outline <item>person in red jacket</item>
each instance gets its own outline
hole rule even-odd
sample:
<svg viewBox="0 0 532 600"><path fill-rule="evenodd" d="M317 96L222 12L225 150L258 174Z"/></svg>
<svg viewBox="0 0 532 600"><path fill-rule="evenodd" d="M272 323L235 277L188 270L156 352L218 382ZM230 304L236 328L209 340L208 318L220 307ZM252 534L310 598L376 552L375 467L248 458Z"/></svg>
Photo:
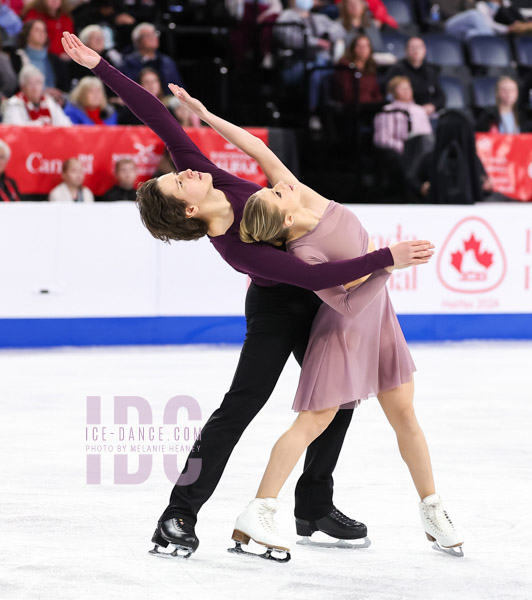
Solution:
<svg viewBox="0 0 532 600"><path fill-rule="evenodd" d="M33 19L38 19L44 21L47 27L49 44L48 51L67 60L68 58L62 47L61 39L64 31L74 33L74 26L72 18L70 16L70 10L68 0L34 0L28 4L23 16L25 21Z"/></svg>
<svg viewBox="0 0 532 600"><path fill-rule="evenodd" d="M369 10L371 13L379 28L383 25L383 24L395 29L398 29L398 24L396 20L388 13L387 9L382 0L365 0ZM336 4L340 4L342 0L336 0Z"/></svg>

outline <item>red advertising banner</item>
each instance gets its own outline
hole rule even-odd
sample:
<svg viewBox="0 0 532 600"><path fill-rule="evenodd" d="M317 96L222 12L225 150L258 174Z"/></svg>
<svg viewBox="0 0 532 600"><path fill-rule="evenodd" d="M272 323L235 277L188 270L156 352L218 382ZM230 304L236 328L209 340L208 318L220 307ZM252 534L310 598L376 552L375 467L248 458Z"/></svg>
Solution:
<svg viewBox="0 0 532 600"><path fill-rule="evenodd" d="M95 195L102 195L115 184L114 166L121 158L132 158L136 163L140 182L149 179L156 170L165 145L149 128L142 126L101 126L43 127L0 126L0 138L10 146L12 154L7 169L7 174L16 180L22 194L48 194L50 190L61 182L61 169L64 160L73 157L78 158L84 166L85 176L84 184L92 190ZM212 129L206 128L187 128L187 133L199 147L215 164L236 175L263 185L267 184L266 178L256 162L222 138ZM256 136L268 143L268 129L248 129Z"/></svg>
<svg viewBox="0 0 532 600"><path fill-rule="evenodd" d="M478 155L482 162L488 175L493 183L494 191L501 193L517 200L526 201L532 200L532 134L509 135L503 134L487 134L481 133L476 135L476 146Z"/></svg>

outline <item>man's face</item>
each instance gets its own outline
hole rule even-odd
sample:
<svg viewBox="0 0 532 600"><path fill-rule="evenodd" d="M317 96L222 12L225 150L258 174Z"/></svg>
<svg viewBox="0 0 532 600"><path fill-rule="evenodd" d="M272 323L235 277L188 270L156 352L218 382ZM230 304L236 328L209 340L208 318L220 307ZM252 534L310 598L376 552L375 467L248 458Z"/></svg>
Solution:
<svg viewBox="0 0 532 600"><path fill-rule="evenodd" d="M141 30L141 34L139 40L139 50L144 51L153 51L159 49L159 37L157 32L154 27L146 27Z"/></svg>
<svg viewBox="0 0 532 600"><path fill-rule="evenodd" d="M415 63L421 63L425 59L426 53L426 48L425 44L423 40L419 38L412 38L408 43L406 50L406 57L410 62Z"/></svg>

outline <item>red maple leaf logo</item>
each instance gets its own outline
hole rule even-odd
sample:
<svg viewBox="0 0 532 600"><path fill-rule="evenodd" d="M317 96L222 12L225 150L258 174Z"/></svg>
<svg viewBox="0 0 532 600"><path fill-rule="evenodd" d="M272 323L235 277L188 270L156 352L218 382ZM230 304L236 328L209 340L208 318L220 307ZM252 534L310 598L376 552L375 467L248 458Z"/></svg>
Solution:
<svg viewBox="0 0 532 600"><path fill-rule="evenodd" d="M493 263L493 254L487 251L481 252L480 251L481 242L475 238L474 234L472 233L469 239L464 242L464 252L458 251L451 254L451 263L461 274L461 267L464 253L469 250L473 251L477 262L485 268L488 269Z"/></svg>
<svg viewBox="0 0 532 600"><path fill-rule="evenodd" d="M463 257L463 253L459 251L457 251L451 254L452 259L451 260L452 267L453 265L457 270L457 271L461 273L461 266Z"/></svg>

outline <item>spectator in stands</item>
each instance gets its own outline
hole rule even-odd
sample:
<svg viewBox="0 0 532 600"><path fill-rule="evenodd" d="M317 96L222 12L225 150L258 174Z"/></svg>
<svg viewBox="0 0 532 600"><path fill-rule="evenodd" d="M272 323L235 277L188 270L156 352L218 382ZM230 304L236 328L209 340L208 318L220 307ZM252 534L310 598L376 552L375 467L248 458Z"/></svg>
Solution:
<svg viewBox="0 0 532 600"><path fill-rule="evenodd" d="M531 132L531 124L524 111L520 111L518 104L519 96L519 88L517 82L512 78L508 76L502 76L497 82L495 90L496 102L496 107L486 109L479 117L477 128L478 131L494 133L515 134Z"/></svg>
<svg viewBox="0 0 532 600"><path fill-rule="evenodd" d="M483 200L483 195L489 195L493 190L493 186L476 152L474 133L473 128L465 114L460 111L451 110L445 112L439 121L436 131L436 143L433 151L422 157L409 183L412 187L416 200L436 204L471 204Z"/></svg>
<svg viewBox="0 0 532 600"><path fill-rule="evenodd" d="M34 0L27 5L24 14L24 21L35 19L43 20L46 25L48 33L49 46L48 48L50 52L64 59L68 60L61 43L61 38L64 30L74 34L74 24L70 14L71 11L68 0Z"/></svg>
<svg viewBox="0 0 532 600"><path fill-rule="evenodd" d="M25 0L10 0L9 4L11 9L18 15L20 15L23 11L25 3Z"/></svg>
<svg viewBox="0 0 532 600"><path fill-rule="evenodd" d="M161 100L183 127L201 127L201 122L198 116L183 107L177 98L172 94L164 95L160 78L156 70L146 66L141 72L139 76L139 84Z"/></svg>
<svg viewBox="0 0 532 600"><path fill-rule="evenodd" d="M117 181L116 185L109 189L103 197L102 201L135 201L136 195L135 183L137 179L137 172L135 163L132 159L126 158L118 161L115 166L115 176Z"/></svg>
<svg viewBox="0 0 532 600"><path fill-rule="evenodd" d="M8 163L11 156L11 150L8 144L4 141L0 139L0 201L8 202L11 201L20 201L20 194L15 180L7 176L5 172Z"/></svg>
<svg viewBox="0 0 532 600"><path fill-rule="evenodd" d="M378 147L391 149L399 154L403 153L405 141L411 136L432 134L432 128L426 112L421 106L415 103L412 86L408 78L404 76L396 76L390 80L387 86L387 94L393 97L394 101L385 106L382 112L375 117L374 144Z"/></svg>
<svg viewBox="0 0 532 600"><path fill-rule="evenodd" d="M340 20L346 33L345 42L347 48L354 39L361 35L365 35L370 39L373 50L377 52L384 52L385 48L380 31L373 22L367 5L365 0L342 0L340 7Z"/></svg>
<svg viewBox="0 0 532 600"><path fill-rule="evenodd" d="M382 0L366 0L369 10L375 21L375 24L380 28L384 26L387 26L394 29L398 29L398 25L396 20L389 14L385 5Z"/></svg>
<svg viewBox="0 0 532 600"><path fill-rule="evenodd" d="M264 61L263 65L270 68L272 64L272 27L266 26L257 29L257 25L275 22L283 7L281 0L245 0L226 0L226 7L230 15L237 21L237 25L232 31L230 40L231 42L232 58L237 67L241 65L252 47L257 31L259 32L259 48Z"/></svg>
<svg viewBox="0 0 532 600"><path fill-rule="evenodd" d="M440 85L437 69L425 63L426 51L426 47L424 41L418 37L413 37L408 40L406 47L406 57L390 68L385 79L388 81L398 76L408 77L413 89L415 102L423 107L428 116L435 116L436 112L444 107L445 103L445 95Z"/></svg>
<svg viewBox="0 0 532 600"><path fill-rule="evenodd" d="M8 36L16 36L22 28L22 22L16 11L12 7L10 2L2 2L0 5L0 30L4 32Z"/></svg>
<svg viewBox="0 0 532 600"><path fill-rule="evenodd" d="M440 18L445 21L459 13L475 8L476 0L447 0L439 4L440 10Z"/></svg>
<svg viewBox="0 0 532 600"><path fill-rule="evenodd" d="M339 65L355 67L356 71L341 70L335 71L334 80L334 98L345 105L381 102L383 98L376 75L376 66L373 56L373 51L370 38L365 35L360 35L352 40L343 58L339 61Z"/></svg>
<svg viewBox="0 0 532 600"><path fill-rule="evenodd" d="M153 25L145 22L136 26L132 33L132 41L136 51L124 56L123 72L132 79L137 80L142 69L149 66L158 72L162 82L165 86L169 83L174 83L179 86L183 85L181 77L173 59L159 51L159 34Z"/></svg>
<svg viewBox="0 0 532 600"><path fill-rule="evenodd" d="M68 126L72 124L70 120L63 110L50 95L44 93L44 77L40 70L31 64L22 68L19 75L20 92L8 99L4 104L3 119L3 124L39 126L47 125L60 126Z"/></svg>
<svg viewBox="0 0 532 600"><path fill-rule="evenodd" d="M122 0L92 0L76 8L75 17L77 27L81 29L93 24L97 24L103 29L106 42L106 48L116 48L120 50L130 44L131 36L131 32L136 23L136 19L131 13L131 4L132 0L125 2ZM146 8L152 11L151 17L154 18L153 9L146 4Z"/></svg>
<svg viewBox="0 0 532 600"><path fill-rule="evenodd" d="M45 78L45 91L59 103L64 103L64 92L70 89L70 78L68 72L68 65L57 56L48 51L48 34L44 21L36 19L25 22L19 38L19 49L15 51L12 60L16 71L31 63L42 72Z"/></svg>
<svg viewBox="0 0 532 600"><path fill-rule="evenodd" d="M114 66L120 69L123 61L122 56L116 49L112 48L106 49L105 31L100 25L93 24L87 26L81 30L78 36L83 44L95 51ZM71 79L78 81L87 74L87 70L74 62L70 62L71 72Z"/></svg>
<svg viewBox="0 0 532 600"><path fill-rule="evenodd" d="M297 86L303 83L305 61L308 67L331 65L335 57L334 51L336 44L342 52L344 31L340 23L332 20L325 15L310 12L313 6L313 0L291 0L289 9L283 10L276 23L297 23L302 27L276 27L274 34L284 48L292 50L292 58L283 70L282 76L287 85ZM318 70L311 73L309 87L309 103L311 112L315 112L318 107L322 83L329 75L326 70ZM304 44L305 34L307 39L306 57Z"/></svg>
<svg viewBox="0 0 532 600"><path fill-rule="evenodd" d="M168 109L184 127L200 127L201 123L200 119L190 111L180 105L179 101L173 94L164 96L159 74L152 67L147 67L142 69L139 75L138 83L158 98ZM121 104L118 113L118 123L124 125L142 125L142 123L125 105Z"/></svg>
<svg viewBox="0 0 532 600"><path fill-rule="evenodd" d="M528 22L520 10L504 0L476 1L474 8L456 14L449 18L445 24L446 32L462 39L467 39L480 35L501 35L509 33L520 34L525 34L532 31L532 23Z"/></svg>
<svg viewBox="0 0 532 600"><path fill-rule="evenodd" d="M51 190L48 199L51 202L65 203L78 202L86 202L84 203L94 202L94 197L92 191L83 185L84 177L84 172L81 162L75 158L70 158L63 162L62 169L62 176L63 182Z"/></svg>
<svg viewBox="0 0 532 600"><path fill-rule="evenodd" d="M17 76L13 68L9 55L3 51L3 39L0 31L0 101L12 95L16 90L18 86Z"/></svg>
<svg viewBox="0 0 532 600"><path fill-rule="evenodd" d="M73 124L84 125L115 125L118 123L117 114L113 107L108 103L104 90L103 85L97 77L87 76L82 78L70 94L69 102L65 107L65 112L71 120Z"/></svg>

